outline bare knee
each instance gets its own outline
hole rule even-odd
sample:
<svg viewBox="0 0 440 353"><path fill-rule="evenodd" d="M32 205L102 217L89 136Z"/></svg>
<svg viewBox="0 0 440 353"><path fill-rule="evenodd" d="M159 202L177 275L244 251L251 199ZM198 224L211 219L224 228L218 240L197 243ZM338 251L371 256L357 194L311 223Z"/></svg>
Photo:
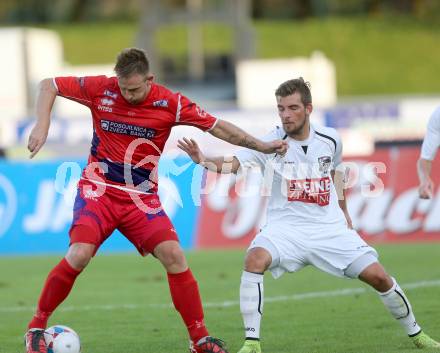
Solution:
<svg viewBox="0 0 440 353"><path fill-rule="evenodd" d="M392 288L393 284L392 278L386 273L384 269L378 262L369 266L359 275L359 279L360 279L370 285L375 289L380 292L385 292Z"/></svg>
<svg viewBox="0 0 440 353"><path fill-rule="evenodd" d="M95 245L91 244L83 243L73 243L70 247L66 256L66 259L70 265L74 268L78 270L82 270L86 267L93 256L95 249Z"/></svg>
<svg viewBox="0 0 440 353"><path fill-rule="evenodd" d="M164 266L168 273L179 273L185 271L188 267L184 253L178 242L174 241L165 241L157 246L154 250L154 254Z"/></svg>
<svg viewBox="0 0 440 353"><path fill-rule="evenodd" d="M257 273L264 273L269 267L272 261L272 258L268 251L262 248L252 248L247 254L245 261L245 271Z"/></svg>

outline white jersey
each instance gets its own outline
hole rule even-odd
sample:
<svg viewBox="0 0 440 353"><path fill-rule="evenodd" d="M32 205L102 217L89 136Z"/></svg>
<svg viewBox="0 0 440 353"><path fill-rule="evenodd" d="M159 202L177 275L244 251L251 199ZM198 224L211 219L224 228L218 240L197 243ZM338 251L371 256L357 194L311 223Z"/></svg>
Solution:
<svg viewBox="0 0 440 353"><path fill-rule="evenodd" d="M289 145L286 155L282 157L274 154L265 154L249 149L241 149L235 154L242 167L258 166L264 174L264 184L270 193L267 212L267 223L280 222L292 225L297 230L299 226L303 231L339 227L346 228L346 219L339 206L336 192L330 172L341 163L342 146L340 138L335 129L311 125L309 138L304 141L297 141L287 136L284 130L280 126L261 139L267 141L278 139L285 139Z"/></svg>
<svg viewBox="0 0 440 353"><path fill-rule="evenodd" d="M432 114L428 123L427 130L423 143L421 151L421 158L428 160L433 160L440 145L440 106Z"/></svg>

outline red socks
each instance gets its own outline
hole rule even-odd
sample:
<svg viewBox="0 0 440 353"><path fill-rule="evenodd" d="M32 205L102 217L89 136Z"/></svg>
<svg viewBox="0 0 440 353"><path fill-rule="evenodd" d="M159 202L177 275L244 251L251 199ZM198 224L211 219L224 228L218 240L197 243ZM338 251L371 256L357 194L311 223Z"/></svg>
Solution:
<svg viewBox="0 0 440 353"><path fill-rule="evenodd" d="M180 314L187 327L190 337L193 342L197 342L202 338L209 335L204 322L204 317L202 305L197 282L193 276L191 271L189 268L187 271L176 274L172 274L168 273L168 281L173 302L176 309Z"/></svg>
<svg viewBox="0 0 440 353"><path fill-rule="evenodd" d="M33 318L27 328L39 328L44 329L46 328L49 317L52 313L64 300L70 292L77 277L81 271L79 271L71 267L64 257L59 264L52 269L47 278L39 300L37 310Z"/></svg>
<svg viewBox="0 0 440 353"><path fill-rule="evenodd" d="M209 335L204 323L204 315L201 300L197 283L189 268L187 271L176 274L168 274L168 281L173 302L176 309L180 314L187 327L190 337L193 342L197 342L202 338ZM39 300L37 310L33 318L27 328L38 328L45 329L49 318L52 313L64 300L70 292L77 277L81 271L76 270L69 265L64 258L49 274L46 281Z"/></svg>

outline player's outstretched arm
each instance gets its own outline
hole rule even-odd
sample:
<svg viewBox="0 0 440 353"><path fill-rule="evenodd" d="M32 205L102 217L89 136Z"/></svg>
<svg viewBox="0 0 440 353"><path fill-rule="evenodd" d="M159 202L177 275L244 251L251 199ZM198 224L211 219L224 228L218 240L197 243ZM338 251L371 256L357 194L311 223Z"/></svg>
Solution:
<svg viewBox="0 0 440 353"><path fill-rule="evenodd" d="M237 158L233 157L229 160L224 157L216 157L208 158L203 154L195 140L191 139L183 138L182 140L178 140L178 147L187 153L193 161L193 162L202 166L213 172L226 174L233 173L237 173L240 166L240 164Z"/></svg>
<svg viewBox="0 0 440 353"><path fill-rule="evenodd" d="M426 159L420 158L417 163L417 168L419 180L420 181L419 188L419 194L420 198L424 199L428 199L432 198L434 189L434 184L430 176L432 165L432 161Z"/></svg>
<svg viewBox="0 0 440 353"><path fill-rule="evenodd" d="M230 143L236 145L252 149L263 153L268 154L276 153L280 155L284 155L286 153L288 146L287 142L281 139L268 142L262 141L250 135L235 125L226 121L219 119L217 123L214 128L209 131L212 135Z"/></svg>
<svg viewBox="0 0 440 353"><path fill-rule="evenodd" d="M31 153L29 158L33 158L39 151L46 141L50 124L50 114L57 94L57 90L53 83L53 79L45 79L40 82L38 92L36 104L36 111L37 121L30 134L27 148Z"/></svg>

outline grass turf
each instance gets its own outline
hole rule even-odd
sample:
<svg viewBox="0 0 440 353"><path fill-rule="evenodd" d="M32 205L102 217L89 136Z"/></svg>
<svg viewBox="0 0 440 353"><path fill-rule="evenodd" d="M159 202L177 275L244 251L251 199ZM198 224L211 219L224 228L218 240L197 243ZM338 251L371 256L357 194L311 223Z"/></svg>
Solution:
<svg viewBox="0 0 440 353"><path fill-rule="evenodd" d="M101 255L96 257L78 280L70 296L53 315L49 324L64 324L72 327L81 335L84 353L181 353L187 350L187 335L180 318L172 307L165 273L153 257L142 259L134 253L121 255ZM298 273L287 275L276 281L266 274L265 289L266 302L262 327L262 346L265 353L290 353L294 352L317 353L344 352L389 353L416 352L406 335L386 311L374 291L368 289L362 293L291 298L304 293L329 292L345 289L366 288L363 283L335 278L309 267ZM189 263L198 279L205 305L206 322L212 334L227 340L231 352L236 352L242 343L243 331L237 298L244 251L201 251L188 254ZM0 257L0 353L23 353L22 336L45 277L61 257ZM409 245L390 245L377 247L381 255L381 261L390 273L404 286L409 283L440 280L440 268L438 264L440 244L413 244ZM406 290L420 324L435 338L440 339L439 301L440 283ZM230 306L218 305L231 300Z"/></svg>

